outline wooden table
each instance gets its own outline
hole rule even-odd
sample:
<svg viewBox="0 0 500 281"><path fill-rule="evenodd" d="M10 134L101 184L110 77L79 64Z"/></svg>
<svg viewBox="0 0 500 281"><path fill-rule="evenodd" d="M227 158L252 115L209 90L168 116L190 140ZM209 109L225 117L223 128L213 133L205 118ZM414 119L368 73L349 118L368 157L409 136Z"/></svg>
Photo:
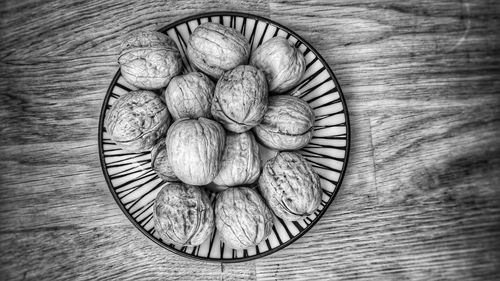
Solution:
<svg viewBox="0 0 500 281"><path fill-rule="evenodd" d="M237 0L217 1L52 1L3 0L0 5L0 250L0 280L304 280L457 280L499 280L500 276L500 36L500 1L415 1L409 4L398 1L243 1ZM291 28L317 48L334 71L343 89L350 113L352 145L347 173L337 198L317 225L294 244L268 257L241 264L218 264L193 261L176 255L159 247L138 231L125 217L112 198L101 171L97 145L98 120L104 95L115 72L119 40L126 32L142 29L154 30L185 16L213 10L228 10L248 12L268 17Z"/></svg>

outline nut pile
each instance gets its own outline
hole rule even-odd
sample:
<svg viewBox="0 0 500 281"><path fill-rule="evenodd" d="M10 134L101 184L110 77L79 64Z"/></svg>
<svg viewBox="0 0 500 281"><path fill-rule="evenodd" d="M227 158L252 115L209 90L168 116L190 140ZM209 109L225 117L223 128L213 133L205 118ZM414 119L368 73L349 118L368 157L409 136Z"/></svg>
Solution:
<svg viewBox="0 0 500 281"><path fill-rule="evenodd" d="M130 34L122 42L119 62L123 78L139 89L122 95L108 111L104 125L110 138L124 150L135 152L151 151L151 167L165 183L155 199L153 210L155 229L164 242L185 246L200 245L216 231L227 245L235 249L243 249L259 244L271 234L275 216L288 221L303 219L316 211L321 201L321 190L319 178L305 158L296 151L307 145L313 136L314 113L308 103L286 93L301 81L305 71L305 60L302 53L284 37L275 37L266 41L252 52L248 40L236 30L216 23L200 24L192 33L187 43L187 58L197 71L189 73L183 70L182 56L173 40L165 34L152 31L143 31ZM259 144L277 152L262 166ZM209 200L211 192L217 192L214 203Z"/></svg>

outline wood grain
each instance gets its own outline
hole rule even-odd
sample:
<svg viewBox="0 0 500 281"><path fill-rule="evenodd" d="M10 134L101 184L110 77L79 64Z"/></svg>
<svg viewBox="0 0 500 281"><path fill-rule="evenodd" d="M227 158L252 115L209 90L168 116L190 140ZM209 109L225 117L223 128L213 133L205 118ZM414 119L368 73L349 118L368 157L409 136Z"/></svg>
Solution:
<svg viewBox="0 0 500 281"><path fill-rule="evenodd" d="M500 121L500 38L497 30L500 25L500 4L496 1L363 1L236 1L77 1L49 1L7 0L0 4L0 205L0 280L152 280L456 280L496 280L500 278ZM120 211L108 190L100 168L97 144L97 126L103 97L117 68L116 59L120 38L128 32L141 29L156 29L185 16L213 10L227 10L248 12L268 17L291 28L313 45L332 67L343 89L350 112L352 142L348 170L338 196L323 218L307 234L285 249L256 261L238 264L217 264L194 261L178 256L159 247L139 232Z"/></svg>
<svg viewBox="0 0 500 281"><path fill-rule="evenodd" d="M414 206L368 207L351 211L334 206L328 215L303 238L289 247L263 260L257 260L257 280L446 280L453 280L459 278L465 280L495 280L499 275L498 270L500 245L498 239L500 212L498 208L499 200L482 205L480 209L472 207L463 207L457 208L456 204L441 204Z"/></svg>

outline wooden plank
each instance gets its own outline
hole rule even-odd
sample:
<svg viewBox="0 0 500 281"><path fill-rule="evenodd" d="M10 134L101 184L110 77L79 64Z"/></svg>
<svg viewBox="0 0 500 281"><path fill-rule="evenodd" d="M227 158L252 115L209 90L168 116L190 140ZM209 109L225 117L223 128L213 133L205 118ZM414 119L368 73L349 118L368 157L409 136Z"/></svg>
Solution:
<svg viewBox="0 0 500 281"><path fill-rule="evenodd" d="M267 257L256 261L257 280L453 280L457 279L472 280L496 280L500 275L497 268L500 261L500 244L498 240L500 215L499 200L492 200L478 207L471 205L458 206L453 203L428 204L417 206L368 207L352 211L334 206L331 211L336 215L325 217L305 236L287 248Z"/></svg>
<svg viewBox="0 0 500 281"><path fill-rule="evenodd" d="M371 141L370 126L370 119L365 110L361 107L354 105L349 108L349 115L351 120L351 149L349 155L348 166L346 174L338 194L332 204L340 208L344 208L352 210L369 206L375 206L378 202L374 166L373 149ZM329 208L326 212L327 217L333 214Z"/></svg>
<svg viewBox="0 0 500 281"><path fill-rule="evenodd" d="M232 264L231 263L221 264L221 272L222 270L221 280L227 281L250 280L256 280L255 263L253 260L248 262Z"/></svg>
<svg viewBox="0 0 500 281"><path fill-rule="evenodd" d="M0 245L3 254L0 258L2 280L110 280L114 279L127 280L145 279L150 280L192 280L191 278L202 280L221 280L221 264L195 261L177 255L159 247L135 229L132 225L120 226L109 226L105 224L95 224L94 227L65 226L40 228L23 231L8 231L2 230L0 236Z"/></svg>
<svg viewBox="0 0 500 281"><path fill-rule="evenodd" d="M97 140L77 142L41 143L26 145L0 147L0 153L2 157L0 164L2 170L1 181L0 214L3 224L2 228L22 231L44 227L77 226L83 226L92 227L98 225L126 225L130 224L113 200L100 169L100 165L96 147Z"/></svg>
<svg viewBox="0 0 500 281"><path fill-rule="evenodd" d="M484 202L496 198L500 198L500 173L500 147L499 143L500 135L499 103L489 99L483 99L485 103L480 106L452 107L445 110L419 109L409 113L404 111L372 117L372 126L378 195L381 204L413 204L418 205L424 202L442 202L451 201L458 205L471 204L481 207ZM394 143L401 144L396 147Z"/></svg>

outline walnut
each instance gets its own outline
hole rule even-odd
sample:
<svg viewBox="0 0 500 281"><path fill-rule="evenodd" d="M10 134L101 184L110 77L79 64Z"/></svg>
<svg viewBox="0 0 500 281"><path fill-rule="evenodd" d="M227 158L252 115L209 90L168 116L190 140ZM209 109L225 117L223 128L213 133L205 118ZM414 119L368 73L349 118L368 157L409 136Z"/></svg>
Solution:
<svg viewBox="0 0 500 281"><path fill-rule="evenodd" d="M244 132L259 124L267 109L268 100L267 83L262 72L253 66L243 65L235 68L227 72L221 77L217 83L211 108L211 112L215 120L223 124L227 130L239 133Z"/></svg>
<svg viewBox="0 0 500 281"><path fill-rule="evenodd" d="M188 184L197 185L205 185L211 183L220 170L220 163L225 141L225 132L222 126L218 123L212 120L201 117L198 119L180 119L173 123L167 132L166 143L167 156L175 174L180 180Z"/></svg>
<svg viewBox="0 0 500 281"><path fill-rule="evenodd" d="M295 97L287 95L279 95L269 97L269 103L268 110L264 116L261 123L253 129L258 141L267 147L278 150L294 150L299 149L307 145L311 139L313 134L313 126L315 117L312 109L307 102Z"/></svg>
<svg viewBox="0 0 500 281"><path fill-rule="evenodd" d="M166 86L173 77L181 73L183 67L181 55L174 41L169 37L162 33L154 31L141 31L132 33L125 37L121 45L121 52L118 61L120 65L122 75L130 84L143 89L158 89Z"/></svg>
<svg viewBox="0 0 500 281"><path fill-rule="evenodd" d="M250 64L255 66L264 72L269 86L269 91L275 93L284 93L297 85L303 76L305 71L305 59L302 53L294 47L294 45L285 38L281 37L275 37L268 40L252 52L250 60Z"/></svg>
<svg viewBox="0 0 500 281"><path fill-rule="evenodd" d="M170 164L168 160L166 149L165 141L161 140L152 148L151 154L151 166L152 168L160 178L166 181L176 181L179 179L175 175Z"/></svg>
<svg viewBox="0 0 500 281"><path fill-rule="evenodd" d="M258 145L252 133L250 131L240 134L230 133L226 134L225 148L222 156L221 167L219 173L213 182L218 185L225 186L233 186L245 184L250 184L256 181L260 173L260 158Z"/></svg>
<svg viewBox="0 0 500 281"><path fill-rule="evenodd" d="M153 217L155 228L161 238L164 242L184 246L195 246L201 244L210 237L214 230L214 212L207 191L201 188L181 183L177 183L169 182L162 187L157 196L154 202L153 209Z"/></svg>
<svg viewBox="0 0 500 281"><path fill-rule="evenodd" d="M193 119L200 117L210 118L211 116L210 110L215 84L205 75L199 72L190 73L172 78L164 93L165 100L168 108L172 116L175 120L186 117Z"/></svg>
<svg viewBox="0 0 500 281"><path fill-rule="evenodd" d="M266 163L259 179L259 190L269 206L273 211L275 215L285 220L293 221L305 218L313 213L318 208L321 201L322 194L319 177L313 170L310 164L306 161L302 155L294 152L280 152Z"/></svg>
<svg viewBox="0 0 500 281"><path fill-rule="evenodd" d="M224 72L234 68L239 65L247 64L250 53L250 45L244 36L234 29L217 23L206 22L200 25L194 30L189 39L187 46L187 55L190 61L197 69L214 78L218 79Z"/></svg>
<svg viewBox="0 0 500 281"><path fill-rule="evenodd" d="M236 249L242 249L258 244L269 236L272 230L273 222L273 215L271 211L259 194L253 189L246 187L232 187L218 194L216 198L215 209L215 216L216 228L223 242L230 247Z"/></svg>
<svg viewBox="0 0 500 281"><path fill-rule="evenodd" d="M137 90L125 94L118 98L112 106L105 118L104 125L111 138L117 145L126 150L133 152L149 151L153 146L157 140L164 136L171 122L171 118L166 106L156 94L150 91L144 90Z"/></svg>

